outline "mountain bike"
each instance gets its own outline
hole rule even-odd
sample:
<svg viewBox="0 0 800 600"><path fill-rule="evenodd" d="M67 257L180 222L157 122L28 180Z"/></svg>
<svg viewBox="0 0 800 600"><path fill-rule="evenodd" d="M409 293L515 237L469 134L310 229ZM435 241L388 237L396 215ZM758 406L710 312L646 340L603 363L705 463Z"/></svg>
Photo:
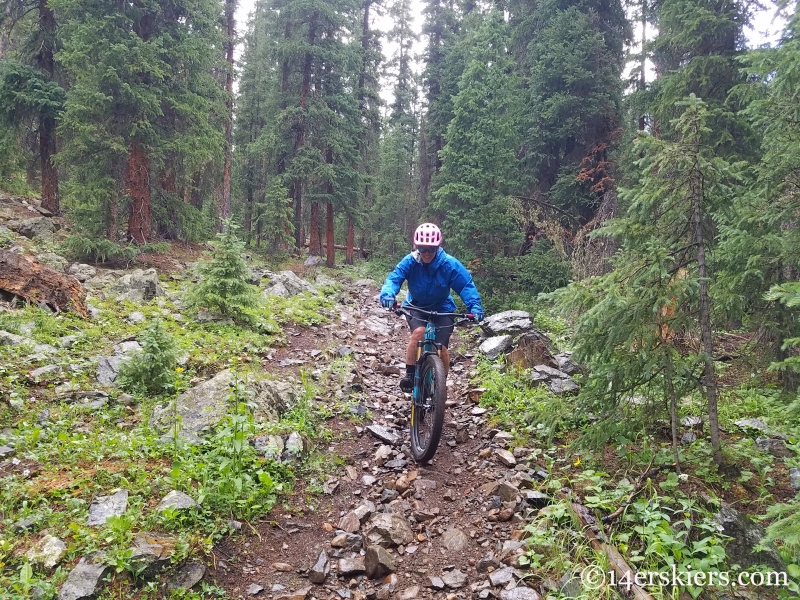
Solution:
<svg viewBox="0 0 800 600"><path fill-rule="evenodd" d="M436 332L435 318L440 317L455 317L454 326L467 322L474 322L474 316L470 313L440 313L422 309L409 305L401 306L396 304L392 310L397 314L412 316L412 311L426 319L424 338L418 344L412 399L410 426L412 457L419 463L427 462L432 459L438 447L444 423L446 396L446 373L444 364L440 356L442 344L435 342Z"/></svg>

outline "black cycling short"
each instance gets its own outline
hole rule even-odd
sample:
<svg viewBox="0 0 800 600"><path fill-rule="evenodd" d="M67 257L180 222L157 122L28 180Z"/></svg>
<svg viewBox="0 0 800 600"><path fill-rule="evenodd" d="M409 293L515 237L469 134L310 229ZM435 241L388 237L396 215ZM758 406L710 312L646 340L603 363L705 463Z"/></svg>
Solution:
<svg viewBox="0 0 800 600"><path fill-rule="evenodd" d="M433 319L437 329L436 334L436 342L441 344L447 348L450 338L454 328L454 317L444 316L440 316ZM427 319L423 318L421 314L417 314L411 311L415 316L406 315L406 319L412 332L419 327L425 327L427 323Z"/></svg>

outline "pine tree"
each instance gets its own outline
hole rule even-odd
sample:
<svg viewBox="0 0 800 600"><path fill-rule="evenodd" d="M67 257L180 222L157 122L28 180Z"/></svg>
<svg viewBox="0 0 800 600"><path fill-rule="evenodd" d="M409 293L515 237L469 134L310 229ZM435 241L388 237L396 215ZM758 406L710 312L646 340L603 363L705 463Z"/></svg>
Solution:
<svg viewBox="0 0 800 600"><path fill-rule="evenodd" d="M79 219L96 229L103 228L110 238L116 238L118 206L128 205L127 226L128 238L142 244L152 235L153 188L166 160L183 163L190 174L210 159L221 162L222 136L209 122L209 117L220 105L220 92L212 77L212 68L218 64L217 48L221 46L218 26L219 6L216 1L158 3L153 0L142 0L122 5L104 0L52 0L53 8L64 17L61 27L63 49L58 56L72 82L60 128L66 139L58 160L71 172L66 194Z"/></svg>
<svg viewBox="0 0 800 600"><path fill-rule="evenodd" d="M731 187L740 180L736 168L715 155L712 132L707 125L711 115L704 103L693 96L679 104L685 111L673 125L677 139L668 141L643 135L638 142L640 178L638 185L622 194L629 206L628 215L608 227L607 232L618 237L623 248L614 263L617 269L610 274L582 283L577 283L555 294L562 310L583 309L575 335L579 359L586 359L597 371L592 373L593 385L588 388L597 396L610 395L613 405L658 377L662 377L664 394L673 398L677 372L685 386L696 381L692 374L700 369L700 387L706 398L712 449L717 463L722 462L717 409L717 389L712 331L712 310L710 286L714 283L714 274L709 263L708 250L713 247L712 220L731 195ZM670 340L687 332L701 340L701 350L696 353L678 355L670 345Z"/></svg>
<svg viewBox="0 0 800 600"><path fill-rule="evenodd" d="M225 224L223 233L218 233L211 262L200 265L199 272L204 278L191 293L189 299L192 306L204 308L246 323L253 323L254 319L248 310L257 306L260 300L256 288L249 283L249 272L246 262L241 256L246 244L235 235L236 226L229 220Z"/></svg>
<svg viewBox="0 0 800 600"><path fill-rule="evenodd" d="M740 106L729 93L735 86L745 81L737 58L745 51L744 27L748 24L753 3L747 0L733 2L717 0L665 0L657 5L655 24L659 33L653 44L653 57L657 78L653 85L651 110L654 120L653 126L655 135L669 137L673 135L671 122L678 114L675 108L677 102L692 93L706 102L711 115L709 124L716 138L717 151L726 155L748 156L758 145L745 120L737 116Z"/></svg>
<svg viewBox="0 0 800 600"><path fill-rule="evenodd" d="M0 82L3 100L0 107L10 125L19 131L23 126L35 127L38 140L38 146L42 207L57 215L60 211L58 173L53 161L56 151L56 124L64 104L64 90L59 86L54 57L58 45L55 16L52 9L45 0L6 0L0 3L0 28L6 36L12 35L8 29L36 8L38 15L38 26L31 28L32 33L25 39L19 40L17 51L19 62L6 62ZM4 52L0 52L0 57L7 58Z"/></svg>
<svg viewBox="0 0 800 600"><path fill-rule="evenodd" d="M620 134L622 93L623 44L630 36L629 25L619 0L562 0L555 2L521 6L514 37L517 48L527 42L520 57L521 67L529 73L527 107L528 121L522 125L525 136L522 147L527 191L524 197L539 197L571 216L564 224L571 229L590 221L604 195L614 188L612 155Z"/></svg>
<svg viewBox="0 0 800 600"><path fill-rule="evenodd" d="M457 94L452 98L454 117L448 125L446 136L447 143L440 153L442 165L432 208L443 217L448 243L465 260L479 259L491 264L492 258L515 254L521 241L519 226L512 215L512 195L516 192L519 179L516 151L520 144L519 130L521 82L514 72L514 62L507 50L508 29L501 11L493 10L485 15L474 13L466 21L477 21L457 46L464 55L465 67L459 83ZM486 270L491 270L490 264L484 264Z"/></svg>

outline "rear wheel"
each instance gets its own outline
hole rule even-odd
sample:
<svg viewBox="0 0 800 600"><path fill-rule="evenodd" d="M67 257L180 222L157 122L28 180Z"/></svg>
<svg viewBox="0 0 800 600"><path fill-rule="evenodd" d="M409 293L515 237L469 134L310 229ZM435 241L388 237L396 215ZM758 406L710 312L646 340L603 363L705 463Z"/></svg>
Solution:
<svg viewBox="0 0 800 600"><path fill-rule="evenodd" d="M432 354L425 358L421 366L419 398L412 405L411 428L411 448L414 459L418 462L427 462L432 459L437 449L441 436L444 421L446 397L446 376L444 366L440 357Z"/></svg>

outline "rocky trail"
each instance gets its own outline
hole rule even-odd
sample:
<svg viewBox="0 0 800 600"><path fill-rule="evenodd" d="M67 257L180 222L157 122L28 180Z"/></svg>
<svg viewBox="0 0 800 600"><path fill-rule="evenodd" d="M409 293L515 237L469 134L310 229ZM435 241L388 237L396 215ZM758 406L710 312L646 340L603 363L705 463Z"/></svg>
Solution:
<svg viewBox="0 0 800 600"><path fill-rule="evenodd" d="M547 475L537 464L528 462L529 449L505 450L513 436L488 426L486 410L476 404L480 391L470 390L469 375L474 363L475 342L456 332L451 343L452 357L444 435L433 462L419 466L410 457L407 417L410 399L399 391L398 383L408 331L405 321L381 309L375 300L377 288L357 284L340 310L341 322L320 329L289 332L287 347L277 352L270 364L285 372L312 361L327 344L338 345L337 355L354 357L351 388L362 392L362 403L352 410L370 415L362 423L337 414L328 424L338 436L326 451L345 460L346 465L325 484L325 493L311 499L300 481L293 495L274 509L268 520L249 527L214 550L214 562L206 577L227 590L232 598L269 597L280 599L386 599L498 597L508 600L535 600L540 595L523 583L524 572L514 567L523 551L522 535L527 511L541 507L547 498L528 487Z"/></svg>

